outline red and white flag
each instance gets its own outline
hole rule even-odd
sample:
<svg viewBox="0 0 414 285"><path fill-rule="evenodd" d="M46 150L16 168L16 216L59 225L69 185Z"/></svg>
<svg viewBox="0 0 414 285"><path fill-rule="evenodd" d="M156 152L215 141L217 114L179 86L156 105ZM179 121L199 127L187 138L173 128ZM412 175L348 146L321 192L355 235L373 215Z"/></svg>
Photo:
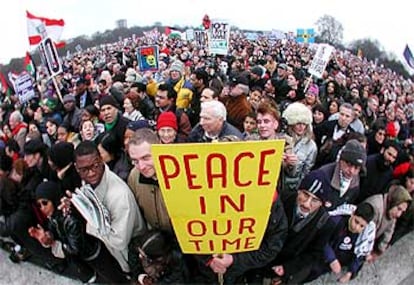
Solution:
<svg viewBox="0 0 414 285"><path fill-rule="evenodd" d="M37 28L43 24L46 30L47 36L51 38L55 43L56 47L60 47L64 46L64 42L60 42L61 35L63 31L63 28L65 24L63 19L51 19L43 17L39 17L34 15L27 11L26 10L27 20L27 24L28 34L30 46L36 46L42 41L42 36Z"/></svg>

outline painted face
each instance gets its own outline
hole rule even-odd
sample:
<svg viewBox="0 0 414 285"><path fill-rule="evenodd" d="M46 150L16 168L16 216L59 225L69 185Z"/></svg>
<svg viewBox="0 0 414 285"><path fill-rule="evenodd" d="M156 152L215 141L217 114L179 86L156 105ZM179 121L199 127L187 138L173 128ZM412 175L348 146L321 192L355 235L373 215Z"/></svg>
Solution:
<svg viewBox="0 0 414 285"><path fill-rule="evenodd" d="M138 145L131 144L128 149L128 152L130 157L133 164L141 174L148 178L151 178L155 176L155 171L154 164L151 152L151 145L146 142L144 142Z"/></svg>
<svg viewBox="0 0 414 285"><path fill-rule="evenodd" d="M276 133L276 131L278 127L278 121L272 115L268 113L264 114L259 113L257 116L257 123L259 134L261 139L267 139L273 137Z"/></svg>

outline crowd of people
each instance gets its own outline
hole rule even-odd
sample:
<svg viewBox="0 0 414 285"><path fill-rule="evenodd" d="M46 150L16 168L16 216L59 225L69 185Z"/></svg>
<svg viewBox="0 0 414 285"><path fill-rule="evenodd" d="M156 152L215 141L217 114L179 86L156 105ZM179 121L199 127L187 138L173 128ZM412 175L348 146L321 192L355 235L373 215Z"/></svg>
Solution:
<svg viewBox="0 0 414 285"><path fill-rule="evenodd" d="M239 33L232 33L228 55L210 55L206 48L188 41L161 36L157 39L139 38L89 49L63 59L63 73L57 76L55 84L40 67L34 81L37 97L21 104L17 95L1 96L0 125L0 233L2 246L11 250L10 258L15 262L32 260L57 273L76 278L85 283L177 284L181 283L214 284L219 282L218 275L223 276L224 284L261 284L265 280L274 284L293 284L309 282L328 272L336 274L338 281L344 283L355 277L366 262L375 262L391 246L414 228L414 205L411 201L414 194L414 83L389 69L343 50L335 50L321 78L311 77L307 71L315 52L315 46L288 40L272 40L263 36L252 42ZM152 144L205 143L220 141L254 141L280 139L285 141L284 154L275 196L263 240L258 250L234 254L210 255L192 255L181 252L158 182L151 151ZM71 202L76 188L91 187L110 218L110 229L107 233L85 220ZM140 71L136 53L137 47L156 43L160 49L158 71Z"/></svg>

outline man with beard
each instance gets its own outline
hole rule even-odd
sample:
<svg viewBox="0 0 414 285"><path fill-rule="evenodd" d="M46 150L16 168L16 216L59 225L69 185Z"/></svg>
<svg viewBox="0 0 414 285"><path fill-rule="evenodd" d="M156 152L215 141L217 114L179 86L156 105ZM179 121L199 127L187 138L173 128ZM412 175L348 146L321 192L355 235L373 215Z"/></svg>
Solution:
<svg viewBox="0 0 414 285"><path fill-rule="evenodd" d="M373 195L378 194L383 194L387 191L388 187L387 186L392 179L393 169L393 165L397 158L400 151L400 147L397 142L391 140L387 140L381 149L380 153L369 155L367 158L366 171L365 175L361 178L361 192L358 198L359 203L360 202Z"/></svg>

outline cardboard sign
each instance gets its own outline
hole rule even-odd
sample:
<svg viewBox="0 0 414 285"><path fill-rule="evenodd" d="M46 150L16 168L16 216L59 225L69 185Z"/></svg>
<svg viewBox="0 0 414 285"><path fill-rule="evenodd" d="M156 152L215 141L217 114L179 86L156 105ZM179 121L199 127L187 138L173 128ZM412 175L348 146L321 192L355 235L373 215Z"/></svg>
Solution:
<svg viewBox="0 0 414 285"><path fill-rule="evenodd" d="M200 254L223 253L232 253L256 250L259 248L266 229L280 169L284 147L284 139L271 141L214 143L206 144L177 144L172 147L168 145L152 145L152 154L161 191L178 240L183 253Z"/></svg>
<svg viewBox="0 0 414 285"><path fill-rule="evenodd" d="M210 54L214 54L227 55L229 47L230 31L230 24L225 21L215 20L213 20L210 27L209 34L209 50Z"/></svg>
<svg viewBox="0 0 414 285"><path fill-rule="evenodd" d="M204 48L208 46L208 32L204 30L195 30L194 33L194 39L198 48Z"/></svg>
<svg viewBox="0 0 414 285"><path fill-rule="evenodd" d="M139 47L137 53L137 57L140 70L141 71L157 71L159 67L159 49L158 45L150 45L152 46L147 46Z"/></svg>
<svg viewBox="0 0 414 285"><path fill-rule="evenodd" d="M18 96L20 103L24 104L30 100L35 97L35 91L33 87L33 83L32 78L30 74L26 72L22 72L17 78L14 82L15 91Z"/></svg>
<svg viewBox="0 0 414 285"><path fill-rule="evenodd" d="M330 57L334 49L335 48L327 44L319 44L318 48L316 52L308 70L309 73L319 78L322 78L323 73L330 59Z"/></svg>
<svg viewBox="0 0 414 285"><path fill-rule="evenodd" d="M39 44L39 51L42 61L42 62L46 67L48 73L50 77L54 77L59 74L63 72L62 64L61 63L55 45L52 40L51 38L47 37Z"/></svg>
<svg viewBox="0 0 414 285"><path fill-rule="evenodd" d="M189 41L193 41L194 39L194 29L187 29L186 32L186 40Z"/></svg>

